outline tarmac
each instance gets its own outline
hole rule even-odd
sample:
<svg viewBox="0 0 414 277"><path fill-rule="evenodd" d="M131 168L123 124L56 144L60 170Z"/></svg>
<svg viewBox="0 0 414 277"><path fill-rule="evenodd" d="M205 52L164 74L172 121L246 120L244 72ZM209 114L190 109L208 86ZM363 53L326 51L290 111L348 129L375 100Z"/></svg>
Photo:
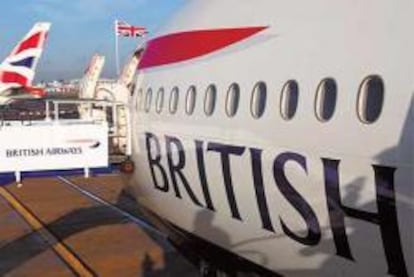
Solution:
<svg viewBox="0 0 414 277"><path fill-rule="evenodd" d="M45 177L31 176L24 178L24 186L18 187L14 182L4 182L0 187L0 276L143 276L147 277L168 276L199 276L198 270L180 255L168 242L163 235L157 232L141 215L137 204L122 193L123 185L120 177L115 173L106 173L86 179L81 176L62 176L58 175Z"/></svg>

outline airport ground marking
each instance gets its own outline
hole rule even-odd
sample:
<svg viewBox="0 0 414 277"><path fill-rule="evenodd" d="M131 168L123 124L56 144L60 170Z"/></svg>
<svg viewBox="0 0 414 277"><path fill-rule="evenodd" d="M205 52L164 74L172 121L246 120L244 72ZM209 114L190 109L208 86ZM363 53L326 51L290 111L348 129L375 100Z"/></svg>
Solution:
<svg viewBox="0 0 414 277"><path fill-rule="evenodd" d="M77 185L73 182L61 176L56 177L61 181L68 185L75 190L80 193L100 204L109 208L125 217L141 227L151 232L156 234L164 239L168 238L162 233L148 223L143 220L138 218L114 205L95 195L88 191L83 189Z"/></svg>
<svg viewBox="0 0 414 277"><path fill-rule="evenodd" d="M76 255L55 236L37 219L35 215L28 210L23 204L6 189L4 187L0 187L0 194L14 209L19 215L23 217L25 221L29 224L33 231L37 232L48 245L50 245L57 254L70 268L73 272L79 276L86 277L91 277L96 276Z"/></svg>

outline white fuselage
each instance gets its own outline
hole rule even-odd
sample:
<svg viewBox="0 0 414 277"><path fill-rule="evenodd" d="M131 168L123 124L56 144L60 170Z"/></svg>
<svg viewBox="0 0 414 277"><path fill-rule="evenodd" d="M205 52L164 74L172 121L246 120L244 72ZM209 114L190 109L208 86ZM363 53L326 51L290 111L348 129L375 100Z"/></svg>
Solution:
<svg viewBox="0 0 414 277"><path fill-rule="evenodd" d="M353 276L414 275L414 180L413 165L414 155L413 60L414 39L412 34L414 2L406 0L397 2L372 0L362 1L286 1L264 0L258 1L211 0L190 2L157 37L188 31L263 26L267 28L245 39L216 51L189 60L141 69L131 104L133 133L133 158L137 166L130 185L139 203L180 228L273 271L289 276ZM363 122L358 105L364 80L371 75L383 80L384 96L380 116L372 123ZM336 103L332 117L328 121L319 120L316 115L320 105L316 97L319 83L326 78L333 78L337 87ZM288 80L296 80L299 90L297 110L291 119L283 118L282 90ZM264 82L267 90L263 115L257 118L252 115L256 101L252 94L257 82ZM240 86L240 100L236 114L231 117L226 113L228 89L233 82ZM205 94L211 83L217 88L214 110L210 116L205 114ZM192 85L196 88L194 113L188 115L185 107L191 104L186 92ZM175 115L170 112L171 90L178 86L178 107ZM161 96L160 89L164 89L163 102Z"/></svg>

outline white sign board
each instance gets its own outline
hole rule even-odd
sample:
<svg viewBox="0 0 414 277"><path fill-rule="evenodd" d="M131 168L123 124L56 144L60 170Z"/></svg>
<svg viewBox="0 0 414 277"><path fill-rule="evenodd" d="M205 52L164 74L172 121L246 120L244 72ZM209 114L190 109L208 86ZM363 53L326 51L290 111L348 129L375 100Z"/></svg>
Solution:
<svg viewBox="0 0 414 277"><path fill-rule="evenodd" d="M108 166L108 128L107 123L69 124L55 124L52 123L48 124L33 126L4 126L0 128L0 172L13 172L32 171L89 168L104 167Z"/></svg>

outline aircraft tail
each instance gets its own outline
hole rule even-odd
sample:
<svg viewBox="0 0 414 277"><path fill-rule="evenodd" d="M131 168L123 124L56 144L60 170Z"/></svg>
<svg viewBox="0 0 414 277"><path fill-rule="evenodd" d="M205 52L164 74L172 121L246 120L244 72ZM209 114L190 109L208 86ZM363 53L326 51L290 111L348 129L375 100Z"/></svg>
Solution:
<svg viewBox="0 0 414 277"><path fill-rule="evenodd" d="M124 67L121 74L118 79L118 83L128 88L131 86L134 80L134 76L136 72L142 51L143 50L137 50L131 57Z"/></svg>
<svg viewBox="0 0 414 277"><path fill-rule="evenodd" d="M85 72L85 74L81 81L80 88L79 98L84 99L90 99L94 98L95 94L96 87L100 76L102 72L104 64L105 64L105 57L101 55L95 54L92 58Z"/></svg>
<svg viewBox="0 0 414 277"><path fill-rule="evenodd" d="M47 22L37 22L21 41L17 44L13 50L0 65L0 95L12 89L30 87L34 78L37 64L42 54L49 29L50 29L51 23Z"/></svg>

